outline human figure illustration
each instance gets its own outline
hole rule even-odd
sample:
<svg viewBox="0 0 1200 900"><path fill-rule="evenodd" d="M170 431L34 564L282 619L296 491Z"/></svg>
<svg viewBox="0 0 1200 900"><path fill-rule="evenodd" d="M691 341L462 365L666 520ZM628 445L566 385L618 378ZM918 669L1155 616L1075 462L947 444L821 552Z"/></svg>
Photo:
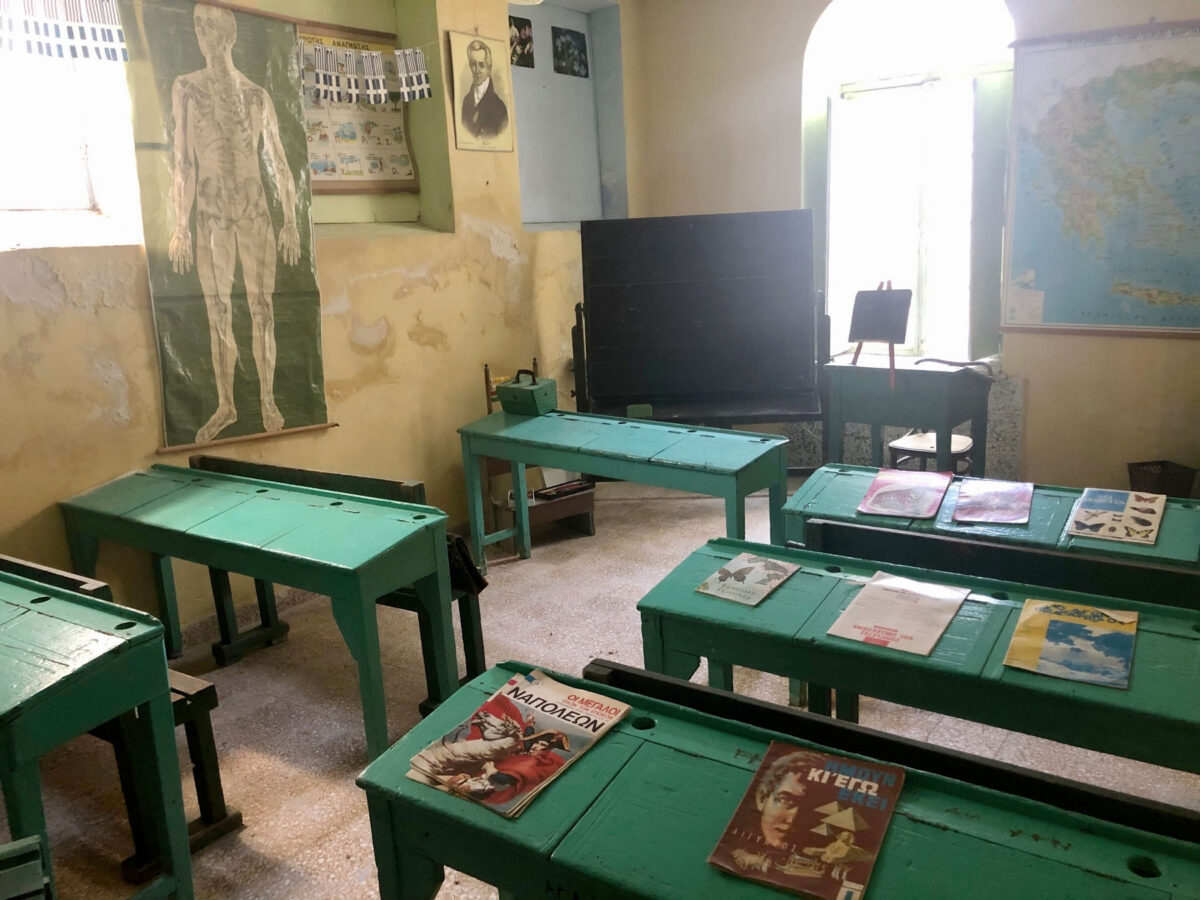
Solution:
<svg viewBox="0 0 1200 900"><path fill-rule="evenodd" d="M495 137L508 125L508 113L506 103L497 95L492 79L492 51L485 42L476 38L467 45L466 51L472 78L472 85L463 97L461 113L461 122L468 132L476 137Z"/></svg>
<svg viewBox="0 0 1200 900"><path fill-rule="evenodd" d="M262 419L265 431L279 431L285 423L273 397L276 350L273 307L277 251L288 266L298 264L301 254L296 219L296 188L281 140L276 112L269 94L234 67L231 53L237 37L236 19L230 10L197 4L194 13L195 35L207 65L202 69L178 76L173 83L174 154L173 197L176 224L167 251L176 274L189 272L194 260L207 311L211 354L217 391L217 408L196 434L196 443L209 441L238 419L232 390L238 353L233 331L231 293L236 263L240 260L252 326L252 349L259 380ZM276 238L259 167L259 142L283 209L283 227ZM193 204L196 212L195 254L190 223Z"/></svg>

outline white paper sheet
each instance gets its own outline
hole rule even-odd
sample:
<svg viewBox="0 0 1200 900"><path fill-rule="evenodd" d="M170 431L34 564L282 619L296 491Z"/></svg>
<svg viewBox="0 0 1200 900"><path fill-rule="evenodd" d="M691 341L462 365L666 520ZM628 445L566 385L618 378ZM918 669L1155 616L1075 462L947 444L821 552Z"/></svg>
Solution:
<svg viewBox="0 0 1200 900"><path fill-rule="evenodd" d="M827 633L852 640L923 655L929 654L969 593L969 589L916 581L878 571L845 609Z"/></svg>

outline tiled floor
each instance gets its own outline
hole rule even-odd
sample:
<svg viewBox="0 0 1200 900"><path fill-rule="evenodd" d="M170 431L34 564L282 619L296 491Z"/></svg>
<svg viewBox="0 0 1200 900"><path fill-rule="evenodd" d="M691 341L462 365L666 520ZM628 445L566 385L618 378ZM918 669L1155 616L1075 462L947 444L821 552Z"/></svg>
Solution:
<svg viewBox="0 0 1200 900"><path fill-rule="evenodd" d="M192 647L178 667L217 683L221 703L213 718L227 797L246 816L244 829L217 842L194 857L196 894L208 898L369 898L377 895L365 799L353 780L366 762L355 671L324 599L307 598L284 613L292 627L288 641L216 670L204 646ZM640 666L640 628L634 604L679 560L725 527L721 502L621 484L601 484L594 538L552 528L535 544L532 560L493 558L482 602L488 661L520 659L574 674L595 656ZM42 766L59 891L64 898L126 897L130 888L118 879L118 861L131 850L110 747L96 739L80 738L51 755ZM864 698L860 718L865 725L1200 810L1200 778L908 708ZM380 619L391 734L395 740L417 721L416 707L424 692L415 615L381 608ZM787 699L784 679L738 669L734 684L739 691L780 703ZM495 890L451 871L439 897L494 898ZM749 538L767 540L766 497L754 497L747 511ZM190 816L195 816L195 801L185 787Z"/></svg>

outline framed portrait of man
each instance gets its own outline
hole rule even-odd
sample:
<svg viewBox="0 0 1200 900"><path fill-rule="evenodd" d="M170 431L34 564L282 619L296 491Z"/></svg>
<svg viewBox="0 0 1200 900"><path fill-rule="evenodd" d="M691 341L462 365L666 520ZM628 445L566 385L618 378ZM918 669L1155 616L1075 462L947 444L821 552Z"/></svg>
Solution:
<svg viewBox="0 0 1200 900"><path fill-rule="evenodd" d="M449 32L450 56L453 71L456 147L461 150L513 151L512 97L509 64L510 48L504 41L465 33Z"/></svg>

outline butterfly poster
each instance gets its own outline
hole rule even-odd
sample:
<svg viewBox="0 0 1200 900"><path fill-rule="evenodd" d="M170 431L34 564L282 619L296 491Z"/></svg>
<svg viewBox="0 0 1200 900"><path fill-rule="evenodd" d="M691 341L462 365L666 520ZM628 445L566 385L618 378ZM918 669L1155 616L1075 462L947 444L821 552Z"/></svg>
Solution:
<svg viewBox="0 0 1200 900"><path fill-rule="evenodd" d="M1073 509L1067 529L1068 535L1147 544L1155 544L1166 504L1166 495L1093 488L1086 488Z"/></svg>
<svg viewBox="0 0 1200 900"><path fill-rule="evenodd" d="M1136 612L1103 609L1082 605L1027 599L1021 612L1004 660L1005 665L1055 677L1120 688L1128 687L1138 616Z"/></svg>
<svg viewBox="0 0 1200 900"><path fill-rule="evenodd" d="M728 561L695 589L699 592L753 606L758 604L780 584L802 566L748 553L743 553Z"/></svg>

